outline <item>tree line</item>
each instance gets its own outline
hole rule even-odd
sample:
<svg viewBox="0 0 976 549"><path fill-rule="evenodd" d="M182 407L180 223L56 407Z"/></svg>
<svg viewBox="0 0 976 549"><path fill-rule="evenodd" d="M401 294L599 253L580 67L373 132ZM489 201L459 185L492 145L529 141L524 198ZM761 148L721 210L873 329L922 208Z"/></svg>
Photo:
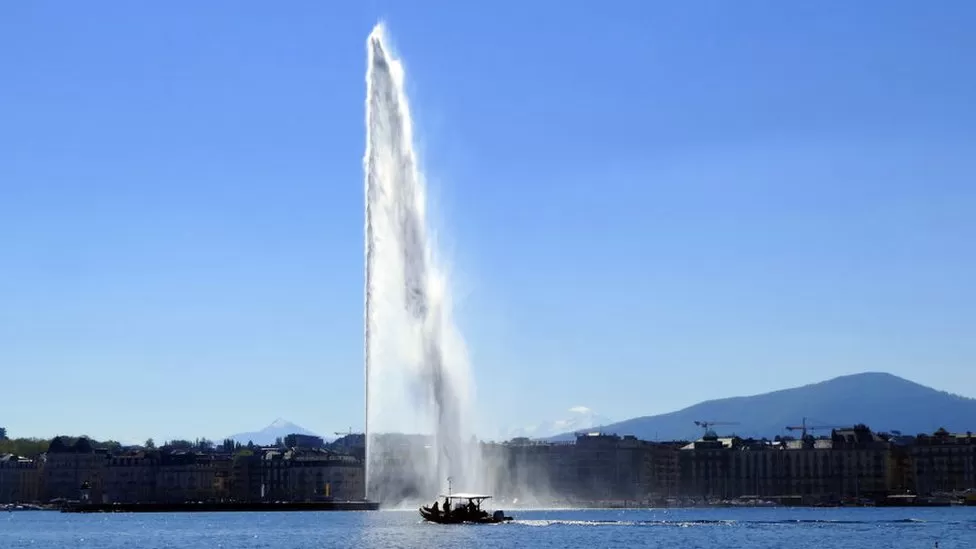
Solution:
<svg viewBox="0 0 976 549"><path fill-rule="evenodd" d="M195 439L193 441L181 439L167 441L160 447L179 450L208 452L219 451L229 453L238 453L255 448L254 443L242 444L231 439L225 439L218 444L211 440L204 437ZM47 452L53 439L29 437L8 439L6 428L0 427L0 455L12 454L23 457L32 458ZM82 436L78 438L87 438L94 448L102 449L114 453L122 451L124 447L120 442L114 440L98 441L89 437ZM141 448L147 450L156 450L157 446L153 438L148 438Z"/></svg>

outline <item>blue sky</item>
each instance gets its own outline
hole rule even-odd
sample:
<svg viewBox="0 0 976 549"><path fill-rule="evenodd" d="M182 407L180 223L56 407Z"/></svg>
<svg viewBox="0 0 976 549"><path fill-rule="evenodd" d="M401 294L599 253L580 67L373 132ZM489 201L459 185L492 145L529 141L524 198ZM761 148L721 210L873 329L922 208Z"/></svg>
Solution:
<svg viewBox="0 0 976 549"><path fill-rule="evenodd" d="M70 433L124 439L217 436L259 428L280 415L321 433L362 427L362 183L365 39L375 21L384 19L403 58L439 237L453 268L461 326L470 347L485 428L559 418L580 404L615 419L668 411L708 398L756 393L865 370L887 371L942 389L976 397L976 253L976 109L974 6L964 2L834 2L788 6L775 2L539 2L289 2L5 3L0 10L0 419L13 436Z"/></svg>

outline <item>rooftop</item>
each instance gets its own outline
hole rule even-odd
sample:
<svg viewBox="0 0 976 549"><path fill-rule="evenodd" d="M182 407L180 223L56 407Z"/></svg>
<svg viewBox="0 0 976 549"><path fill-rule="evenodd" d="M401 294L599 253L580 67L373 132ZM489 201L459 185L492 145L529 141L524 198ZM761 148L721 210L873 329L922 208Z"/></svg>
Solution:
<svg viewBox="0 0 976 549"><path fill-rule="evenodd" d="M484 495L471 493L452 493L454 494L447 495L443 494L438 496L439 498L458 499L481 500L485 499L489 499L493 496L488 495Z"/></svg>

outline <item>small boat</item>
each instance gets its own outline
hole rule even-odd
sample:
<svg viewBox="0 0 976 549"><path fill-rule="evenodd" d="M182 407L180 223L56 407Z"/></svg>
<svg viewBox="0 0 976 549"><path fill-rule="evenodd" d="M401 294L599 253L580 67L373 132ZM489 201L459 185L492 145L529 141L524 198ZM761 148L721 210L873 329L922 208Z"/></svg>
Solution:
<svg viewBox="0 0 976 549"><path fill-rule="evenodd" d="M482 503L492 497L488 495L458 493L438 496L438 500L443 499L447 511L442 507L438 507L438 501L430 506L422 506L419 511L424 520L441 524L491 524L505 522L513 520L511 516L507 516L499 509L490 514L482 508Z"/></svg>

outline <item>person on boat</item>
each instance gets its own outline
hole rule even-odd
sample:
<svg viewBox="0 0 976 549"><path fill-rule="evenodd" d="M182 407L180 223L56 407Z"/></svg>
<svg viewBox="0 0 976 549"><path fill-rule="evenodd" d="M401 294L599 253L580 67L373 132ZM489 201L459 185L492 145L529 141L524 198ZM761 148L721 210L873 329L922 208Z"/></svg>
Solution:
<svg viewBox="0 0 976 549"><path fill-rule="evenodd" d="M450 516L451 510L450 500L446 497L443 506L444 513L445 517Z"/></svg>
<svg viewBox="0 0 976 549"><path fill-rule="evenodd" d="M434 516L438 516L440 514L439 503L438 501L435 501L431 507L431 511Z"/></svg>

